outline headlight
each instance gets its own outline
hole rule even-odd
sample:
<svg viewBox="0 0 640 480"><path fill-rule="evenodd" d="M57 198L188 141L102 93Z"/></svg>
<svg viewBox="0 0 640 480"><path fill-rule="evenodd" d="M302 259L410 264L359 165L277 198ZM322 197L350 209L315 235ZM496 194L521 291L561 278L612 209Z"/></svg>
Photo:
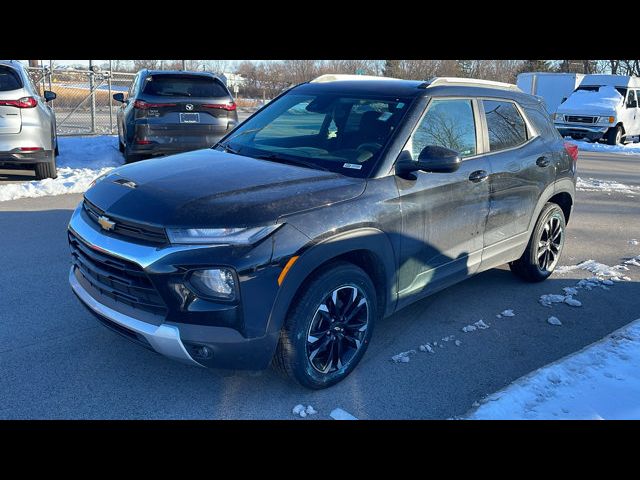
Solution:
<svg viewBox="0 0 640 480"><path fill-rule="evenodd" d="M277 224L269 226L250 228L167 228L166 231L169 239L172 244L216 244L249 245L255 243L267 236L283 224Z"/></svg>
<svg viewBox="0 0 640 480"><path fill-rule="evenodd" d="M613 116L603 116L598 118L600 123L611 124L615 123L615 117Z"/></svg>
<svg viewBox="0 0 640 480"><path fill-rule="evenodd" d="M225 300L230 301L235 299L236 285L234 274L229 268L215 268L214 269L198 270L192 273L189 279L189 283L196 294L208 297L213 297Z"/></svg>
<svg viewBox="0 0 640 480"><path fill-rule="evenodd" d="M564 114L556 113L554 115L554 121L559 122L563 122L564 120Z"/></svg>

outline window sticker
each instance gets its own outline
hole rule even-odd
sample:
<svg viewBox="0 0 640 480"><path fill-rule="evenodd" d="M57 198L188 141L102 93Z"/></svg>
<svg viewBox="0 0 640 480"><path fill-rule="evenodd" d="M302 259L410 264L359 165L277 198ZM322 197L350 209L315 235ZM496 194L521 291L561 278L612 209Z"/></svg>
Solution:
<svg viewBox="0 0 640 480"><path fill-rule="evenodd" d="M362 169L362 165L349 163L344 163L342 168L346 168L360 170Z"/></svg>
<svg viewBox="0 0 640 480"><path fill-rule="evenodd" d="M391 117L392 113L390 112L383 112L378 118L378 120L382 121L386 121L387 120Z"/></svg>

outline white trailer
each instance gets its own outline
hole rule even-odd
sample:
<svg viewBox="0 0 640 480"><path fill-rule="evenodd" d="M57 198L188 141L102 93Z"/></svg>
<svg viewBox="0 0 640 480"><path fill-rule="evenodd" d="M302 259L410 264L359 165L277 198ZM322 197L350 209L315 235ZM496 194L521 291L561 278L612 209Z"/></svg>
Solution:
<svg viewBox="0 0 640 480"><path fill-rule="evenodd" d="M581 83L585 75L573 73L526 72L518 75L517 80L517 86L526 93L538 96L543 98L548 114L554 114L559 106Z"/></svg>

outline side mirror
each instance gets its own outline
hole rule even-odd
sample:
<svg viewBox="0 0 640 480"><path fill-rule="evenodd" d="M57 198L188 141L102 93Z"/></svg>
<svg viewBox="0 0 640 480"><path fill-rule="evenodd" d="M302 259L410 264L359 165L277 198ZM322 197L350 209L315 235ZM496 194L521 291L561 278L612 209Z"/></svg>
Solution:
<svg viewBox="0 0 640 480"><path fill-rule="evenodd" d="M44 93L44 97L46 102L48 102L55 99L57 96L55 92L45 90Z"/></svg>
<svg viewBox="0 0 640 480"><path fill-rule="evenodd" d="M113 99L117 101L118 102L122 103L125 101L124 94L125 93L116 93L114 94L113 95Z"/></svg>
<svg viewBox="0 0 640 480"><path fill-rule="evenodd" d="M444 147L432 145L424 147L419 155L417 161L412 160L409 155L401 155L396 164L396 173L400 174L404 174L419 170L427 172L440 173L448 173L455 172L460 167L461 159L458 152Z"/></svg>

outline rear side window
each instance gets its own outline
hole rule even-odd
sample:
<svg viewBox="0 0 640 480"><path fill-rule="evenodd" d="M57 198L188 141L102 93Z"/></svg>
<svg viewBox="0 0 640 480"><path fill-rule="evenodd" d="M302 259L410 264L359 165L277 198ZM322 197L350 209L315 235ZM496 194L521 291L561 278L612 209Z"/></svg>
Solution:
<svg viewBox="0 0 640 480"><path fill-rule="evenodd" d="M198 97L205 98L229 96L228 92L222 83L216 79L206 77L183 75L169 75L164 74L146 77L143 94L162 96Z"/></svg>
<svg viewBox="0 0 640 480"><path fill-rule="evenodd" d="M7 91L16 90L22 88L22 83L20 78L17 72L13 68L2 66L0 66L0 91Z"/></svg>
<svg viewBox="0 0 640 480"><path fill-rule="evenodd" d="M505 101L483 100L484 107L489 137L490 151L492 152L516 147L526 142L527 138L527 130L525 122L514 103Z"/></svg>
<svg viewBox="0 0 640 480"><path fill-rule="evenodd" d="M550 117L543 108L529 107L525 107L525 113L528 119L533 125L536 131L546 138L555 138L559 139L562 138L559 132L555 127Z"/></svg>

